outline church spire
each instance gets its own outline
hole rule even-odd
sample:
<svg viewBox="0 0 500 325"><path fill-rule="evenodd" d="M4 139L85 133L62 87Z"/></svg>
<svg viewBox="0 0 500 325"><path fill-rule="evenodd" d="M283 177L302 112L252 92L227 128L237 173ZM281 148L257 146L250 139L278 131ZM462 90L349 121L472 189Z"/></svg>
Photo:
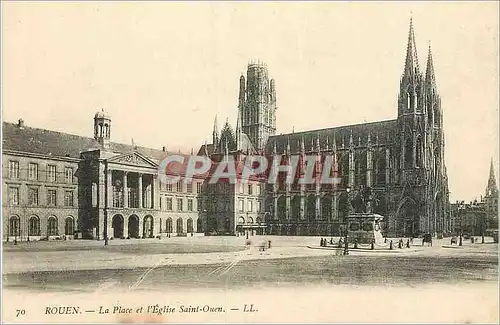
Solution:
<svg viewBox="0 0 500 325"><path fill-rule="evenodd" d="M412 17L410 19L410 24L409 28L407 48L406 59L405 64L404 75L408 76L411 75L419 75L419 68L417 52L414 31Z"/></svg>
<svg viewBox="0 0 500 325"><path fill-rule="evenodd" d="M493 159L491 159L489 176L488 183L486 191L486 196L490 196L495 195L498 191L498 187L497 189L495 174L494 172Z"/></svg>
<svg viewBox="0 0 500 325"><path fill-rule="evenodd" d="M242 108L239 108L238 110L238 114L236 126L236 149L238 150L242 150L242 132L241 128L242 120Z"/></svg>
<svg viewBox="0 0 500 325"><path fill-rule="evenodd" d="M213 130L212 136L213 138L213 142L214 148L216 148L218 147L219 137L218 125L217 118L217 114L216 114L214 119Z"/></svg>
<svg viewBox="0 0 500 325"><path fill-rule="evenodd" d="M435 87L435 75L433 63L431 47L430 42L429 43L428 56L427 61L426 72L425 81L427 86L430 86Z"/></svg>

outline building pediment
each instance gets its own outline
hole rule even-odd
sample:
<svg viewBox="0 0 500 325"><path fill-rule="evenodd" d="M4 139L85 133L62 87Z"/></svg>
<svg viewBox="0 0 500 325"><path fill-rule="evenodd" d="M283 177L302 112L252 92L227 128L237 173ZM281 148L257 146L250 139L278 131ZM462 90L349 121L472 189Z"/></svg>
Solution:
<svg viewBox="0 0 500 325"><path fill-rule="evenodd" d="M133 166L153 168L157 168L158 164L149 158L137 152L128 153L120 155L107 159L108 163Z"/></svg>

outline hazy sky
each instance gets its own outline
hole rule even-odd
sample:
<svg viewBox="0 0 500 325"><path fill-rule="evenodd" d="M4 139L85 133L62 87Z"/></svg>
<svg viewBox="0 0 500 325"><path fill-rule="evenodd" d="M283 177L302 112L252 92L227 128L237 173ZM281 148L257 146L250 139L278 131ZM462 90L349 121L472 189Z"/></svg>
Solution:
<svg viewBox="0 0 500 325"><path fill-rule="evenodd" d="M21 3L2 2L2 54L3 120L14 122L21 116L27 125L92 137L94 113L102 107L112 116L112 141L130 143L159 148L166 144L169 148L195 149L207 139L210 143L214 116L218 114L221 126L227 117L235 125L239 79L249 60L260 59L268 64L270 76L275 78L278 102L277 123L278 133L320 128L396 118L400 75L403 70L410 13L413 17L420 67L425 70L429 40L431 41L437 82L442 98L446 144L446 153L451 199L471 199L484 193L492 156L497 167L498 147L498 2L422 3L196 3L139 2Z"/></svg>

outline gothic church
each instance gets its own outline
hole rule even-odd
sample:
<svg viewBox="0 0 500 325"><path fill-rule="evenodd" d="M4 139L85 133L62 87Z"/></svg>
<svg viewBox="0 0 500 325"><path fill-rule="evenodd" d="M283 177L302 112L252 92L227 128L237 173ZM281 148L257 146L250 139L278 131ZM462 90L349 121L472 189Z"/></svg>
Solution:
<svg viewBox="0 0 500 325"><path fill-rule="evenodd" d="M335 235L341 232L345 216L350 213L377 213L385 216L385 228L388 235L412 235L450 231L448 182L444 154L443 112L435 77L431 48L429 48L425 73L419 64L412 21L410 22L404 70L401 77L396 118L391 120L276 135L276 88L274 79L270 79L266 65L260 62L248 64L247 76L240 76L238 115L235 132L227 121L219 133L216 117L214 124L212 143L201 147L199 153L209 155L215 162L223 153L239 156L254 154L279 154L285 158L291 155L316 155L321 159L329 155L335 160L335 172L341 179L340 184L315 184L311 185L278 183L273 185L261 184L264 188L262 195L263 204L259 211L250 211L261 215L260 221L265 223L266 233L277 235ZM249 227L244 203L230 215L236 227ZM217 211L206 215L206 219L217 219ZM216 198L205 192L205 202Z"/></svg>

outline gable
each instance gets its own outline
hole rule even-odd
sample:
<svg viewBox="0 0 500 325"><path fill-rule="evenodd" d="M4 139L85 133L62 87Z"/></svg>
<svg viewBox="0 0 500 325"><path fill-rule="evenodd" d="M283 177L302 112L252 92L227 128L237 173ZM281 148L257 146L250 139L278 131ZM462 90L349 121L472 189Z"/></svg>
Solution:
<svg viewBox="0 0 500 325"><path fill-rule="evenodd" d="M144 167L157 168L158 164L152 160L144 156L137 152L131 152L133 153L129 153L121 155L116 156L109 159L108 158L108 163L113 163L117 164L137 166Z"/></svg>

